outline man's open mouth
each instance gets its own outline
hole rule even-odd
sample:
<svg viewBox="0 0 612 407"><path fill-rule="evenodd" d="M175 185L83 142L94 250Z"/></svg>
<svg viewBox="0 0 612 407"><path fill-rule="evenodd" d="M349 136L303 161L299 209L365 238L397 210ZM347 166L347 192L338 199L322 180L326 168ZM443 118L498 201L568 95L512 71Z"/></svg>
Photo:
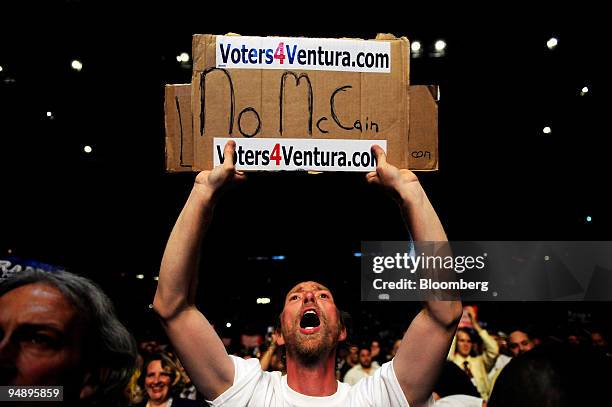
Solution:
<svg viewBox="0 0 612 407"><path fill-rule="evenodd" d="M302 316L300 323L300 328L307 332L313 332L317 328L319 328L320 324L320 320L315 310L311 308L310 310L306 310Z"/></svg>

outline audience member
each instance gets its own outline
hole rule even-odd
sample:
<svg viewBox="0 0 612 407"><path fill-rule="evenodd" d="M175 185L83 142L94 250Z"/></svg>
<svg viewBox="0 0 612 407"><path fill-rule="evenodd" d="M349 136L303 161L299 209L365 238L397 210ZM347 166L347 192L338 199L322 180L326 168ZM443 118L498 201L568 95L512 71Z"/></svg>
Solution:
<svg viewBox="0 0 612 407"><path fill-rule="evenodd" d="M539 346L514 358L504 369L499 376L489 400L488 407L552 407L601 406L609 404L609 396L605 390L609 385L610 378L612 374L610 360L588 348L564 344Z"/></svg>
<svg viewBox="0 0 612 407"><path fill-rule="evenodd" d="M60 271L51 273L40 270L29 270L17 273L0 283L0 385L11 386L63 386L63 399L66 404L73 404L108 406L118 405L124 396L123 391L134 370L137 353L134 339L116 317L111 301L96 285L86 278L67 272Z"/></svg>
<svg viewBox="0 0 612 407"><path fill-rule="evenodd" d="M362 346L359 350L358 359L359 363L351 368L346 374L344 378L344 382L353 385L357 383L360 380L365 377L372 376L374 373L381 366L376 362L373 363L369 346Z"/></svg>
<svg viewBox="0 0 612 407"><path fill-rule="evenodd" d="M534 348L535 344L533 339L530 334L529 330L525 328L521 328L511 332L508 338L508 345L511 352L515 357L528 351Z"/></svg>
<svg viewBox="0 0 612 407"><path fill-rule="evenodd" d="M178 367L172 359L165 353L153 354L145 361L142 374L140 380L140 386L144 388L146 392L146 398L137 406L142 407L178 407L182 406L186 407L200 405L192 400L180 398L179 394L183 388L179 384L181 380L180 371Z"/></svg>
<svg viewBox="0 0 612 407"><path fill-rule="evenodd" d="M491 390L491 384L489 380L488 374L494 366L499 353L499 348L497 343L476 321L473 309L467 307L467 313L476 332L479 336L483 343L484 350L481 355L472 355L472 342L471 334L465 328L459 328L450 350L448 358L463 370L474 383L483 399L487 400Z"/></svg>

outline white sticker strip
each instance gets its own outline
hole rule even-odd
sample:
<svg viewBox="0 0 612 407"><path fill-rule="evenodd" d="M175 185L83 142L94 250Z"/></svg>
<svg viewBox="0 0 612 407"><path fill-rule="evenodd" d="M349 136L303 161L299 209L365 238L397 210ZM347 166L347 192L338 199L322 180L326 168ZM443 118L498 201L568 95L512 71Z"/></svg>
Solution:
<svg viewBox="0 0 612 407"><path fill-rule="evenodd" d="M374 41L330 39L267 37L216 36L216 68L310 70L387 73L391 72L391 52L390 41Z"/></svg>
<svg viewBox="0 0 612 407"><path fill-rule="evenodd" d="M299 170L312 171L368 172L374 170L376 166L376 161L371 149L371 145L378 144L386 153L387 145L387 140L313 139L256 138L255 138L214 138L214 166L220 165L224 158L224 148L228 140L234 140L236 144L236 169L243 170L278 171L278 170L293 171Z"/></svg>

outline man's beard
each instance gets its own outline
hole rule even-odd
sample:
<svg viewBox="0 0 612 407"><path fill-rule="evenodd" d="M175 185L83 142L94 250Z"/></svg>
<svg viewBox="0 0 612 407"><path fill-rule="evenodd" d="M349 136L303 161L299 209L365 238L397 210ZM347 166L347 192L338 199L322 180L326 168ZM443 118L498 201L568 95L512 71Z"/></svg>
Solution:
<svg viewBox="0 0 612 407"><path fill-rule="evenodd" d="M299 330L295 330L291 333L287 332L282 332L285 339L287 352L293 357L299 360L302 365L314 365L329 355L335 348L339 336L339 332L330 332L330 326L322 322L320 331L314 334L306 335L301 334ZM299 321L297 325L299 326Z"/></svg>

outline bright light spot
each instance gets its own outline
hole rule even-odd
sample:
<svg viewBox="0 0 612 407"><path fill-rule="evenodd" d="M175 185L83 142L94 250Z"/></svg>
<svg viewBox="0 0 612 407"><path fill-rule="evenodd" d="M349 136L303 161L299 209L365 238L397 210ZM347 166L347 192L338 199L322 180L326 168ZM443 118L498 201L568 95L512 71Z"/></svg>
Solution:
<svg viewBox="0 0 612 407"><path fill-rule="evenodd" d="M551 50L555 48L558 44L558 40L556 38L552 37L547 42L547 47Z"/></svg>
<svg viewBox="0 0 612 407"><path fill-rule="evenodd" d="M442 40L438 40L437 42L436 40L435 47L436 51L441 51L445 50L446 46L446 42Z"/></svg>
<svg viewBox="0 0 612 407"><path fill-rule="evenodd" d="M352 255L354 255L354 257L361 257L362 255L362 253L358 252L356 252Z"/></svg>
<svg viewBox="0 0 612 407"><path fill-rule="evenodd" d="M421 43L418 41L414 41L411 45L411 49L413 52L417 52L421 50Z"/></svg>
<svg viewBox="0 0 612 407"><path fill-rule="evenodd" d="M160 280L159 279L159 276L155 276L152 278L156 281Z"/></svg>
<svg viewBox="0 0 612 407"><path fill-rule="evenodd" d="M544 259L545 261L549 261L550 257L549 256L545 256Z"/></svg>
<svg viewBox="0 0 612 407"><path fill-rule="evenodd" d="M283 255L279 255L277 256L272 256L271 259L274 260L285 260L285 256Z"/></svg>
<svg viewBox="0 0 612 407"><path fill-rule="evenodd" d="M586 95L589 91L589 88L586 86L584 86L581 90L580 95L582 96Z"/></svg>
<svg viewBox="0 0 612 407"><path fill-rule="evenodd" d="M83 148L84 152L89 154L90 153L93 151L91 146L87 145Z"/></svg>
<svg viewBox="0 0 612 407"><path fill-rule="evenodd" d="M586 219L587 222L591 222L592 221L592 217L591 216L587 216Z"/></svg>
<svg viewBox="0 0 612 407"><path fill-rule="evenodd" d="M551 128L547 126L547 127L544 128L543 131L544 134L550 134L552 130L551 129Z"/></svg>
<svg viewBox="0 0 612 407"><path fill-rule="evenodd" d="M12 254L12 249L8 249L7 251L9 255Z"/></svg>
<svg viewBox="0 0 612 407"><path fill-rule="evenodd" d="M148 307L149 309L153 309L153 304L149 304Z"/></svg>
<svg viewBox="0 0 612 407"><path fill-rule="evenodd" d="M189 62L190 58L189 54L185 52L183 52L176 58L181 62Z"/></svg>
<svg viewBox="0 0 612 407"><path fill-rule="evenodd" d="M135 278L140 279L144 279L144 275L143 274L139 274L135 276L137 277Z"/></svg>
<svg viewBox="0 0 612 407"><path fill-rule="evenodd" d="M259 304L269 304L271 302L270 298L264 297L262 298L257 298L256 303Z"/></svg>
<svg viewBox="0 0 612 407"><path fill-rule="evenodd" d="M51 111L47 111L46 114L47 117L52 117L52 112Z"/></svg>
<svg viewBox="0 0 612 407"><path fill-rule="evenodd" d="M4 71L3 70L2 66L0 66L0 72Z"/></svg>
<svg viewBox="0 0 612 407"><path fill-rule="evenodd" d="M232 324L229 322L227 322L226 325L227 328L231 328Z"/></svg>
<svg viewBox="0 0 612 407"><path fill-rule="evenodd" d="M71 64L72 69L76 70L77 71L81 71L83 66L81 62L78 60L73 60Z"/></svg>

